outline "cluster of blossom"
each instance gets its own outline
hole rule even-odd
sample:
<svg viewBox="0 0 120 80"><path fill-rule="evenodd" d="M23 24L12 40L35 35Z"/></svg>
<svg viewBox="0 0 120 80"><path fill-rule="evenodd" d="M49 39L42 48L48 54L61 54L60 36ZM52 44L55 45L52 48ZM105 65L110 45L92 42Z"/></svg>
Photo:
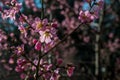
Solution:
<svg viewBox="0 0 120 80"><path fill-rule="evenodd" d="M15 0L12 0L11 3L6 3L10 8L8 10L4 10L2 13L2 18L4 19L9 18L13 20L17 20L16 15L17 14L19 14L20 15L18 21L19 19L18 28L19 29L21 33L25 35L25 37L27 37L27 33L29 29L32 31L34 31L34 33L38 34L38 38L33 39L33 43L35 44L35 48L37 51L46 52L52 47L53 47L53 46L58 38L56 32L57 32L56 27L57 29L57 24L54 22L49 22L48 19L41 19L37 17L34 21L33 19L30 23L28 20L28 17L20 13L21 3L19 3ZM42 64L40 60L40 65L38 66L42 67L39 69L42 70L42 71L39 71L41 75L42 73L45 79L46 77L46 76L50 75L50 76L46 79L50 78L50 80L57 80L59 77L59 73L58 75L59 69L53 70L53 72L51 72L50 68L51 69L53 67L52 64L47 63L47 61L43 60L46 62L42 62ZM23 74L22 74L23 72L28 70L28 68L30 68L31 64L28 63L30 62L25 59L21 57L17 60L17 62L16 71L21 73L23 79ZM25 51L24 52L25 48L24 50L24 45L22 45L17 47L15 52L16 52L18 56L19 56L23 55ZM73 72L74 68L68 67L67 73L69 77L70 76L74 73ZM37 67L38 62L38 60L36 65L36 62L34 63ZM34 70L34 66L36 68L34 65L31 69ZM29 25L29 27L26 27L26 25ZM25 74L24 77L25 79ZM45 72L45 74L43 73ZM51 75L52 74L52 77ZM43 71L44 70L44 72Z"/></svg>
<svg viewBox="0 0 120 80"><path fill-rule="evenodd" d="M54 45L54 43L57 39L56 31L57 25L55 22L48 22L48 19L43 19L43 20L37 17L37 18L34 19L36 20L31 21L30 26L31 24L30 28L31 27L33 31L34 29L34 32L39 33L39 37L40 36L38 40L36 39L34 39L35 47L36 50L41 50L41 44L45 43L44 44L44 49L42 50L46 51L46 48L47 50L50 46ZM11 3L5 3L8 4L10 7L10 9L6 10L5 9L2 13L2 18L4 19L9 18L15 20L16 14L20 12L21 4L22 3L18 3L16 0L12 0ZM28 17L22 14L20 14L18 26L18 28L23 35L24 33L26 37L27 35L27 29L28 27L26 27L26 24L28 24L27 21L28 18L26 18Z"/></svg>
<svg viewBox="0 0 120 80"><path fill-rule="evenodd" d="M41 20L40 18L35 18L34 23L33 21L32 27L34 28L35 32L38 32L40 36L38 40L34 39L33 41L35 45L35 49L37 50L41 50L41 48L45 51L48 51L45 49L49 49L49 46L50 48L53 44L54 46L54 44L58 38L56 32L57 32L56 27L57 29L57 24L53 22L48 22L48 20L46 19ZM44 47L41 47L41 45L44 44Z"/></svg>
<svg viewBox="0 0 120 80"><path fill-rule="evenodd" d="M26 37L27 35L27 29L29 28L33 28L30 30L34 31L34 33L38 34L39 39L37 38L38 39L34 38L33 41L34 45L35 43L35 48L37 51L41 51L40 50L44 52L45 52L53 46L58 38L56 32L57 32L56 27L57 29L57 24L54 22L48 22L48 19L43 19L43 20L37 17L38 18L34 18L36 19L34 20L29 24L32 26L28 27L24 26L26 23L24 19L26 18L22 15L22 19L21 16L19 19L21 24L18 26L18 28L23 35L24 33Z"/></svg>
<svg viewBox="0 0 120 80"><path fill-rule="evenodd" d="M24 0L26 5L29 9L31 9L36 12L36 11L40 10L35 6L34 0Z"/></svg>
<svg viewBox="0 0 120 80"><path fill-rule="evenodd" d="M89 22L87 23L94 21L92 20L98 19L100 10L102 9L103 5L103 0L86 0L82 1L78 0L72 1L70 2L74 2L70 4L67 0L63 0L62 2L59 0L51 1L50 3L52 4L46 4L49 3L49 0L45 0L46 5L47 13L52 14L53 14L53 15L57 13L58 15L59 13L61 17L63 17L62 21L60 21L60 22L59 26L60 24L64 29L64 27L68 30L66 31L71 31L73 29L80 24L78 23L81 22L85 22L83 23ZM86 3L88 3L89 7L87 10L84 10L83 7L85 4ZM58 8L60 11L60 13L57 12ZM76 19L76 16L78 16L78 19ZM62 18L56 17L59 19L60 19Z"/></svg>
<svg viewBox="0 0 120 80"><path fill-rule="evenodd" d="M5 3L8 7L9 5L9 9L3 10L2 13L2 18L4 19L9 18L13 20L17 19L16 18L16 14L20 11L22 4L17 2L16 0L12 0L11 3L7 2Z"/></svg>
<svg viewBox="0 0 120 80"><path fill-rule="evenodd" d="M61 60L58 59L57 61L57 65L56 66L52 64L48 63L48 61L41 59L39 64L38 66L38 61L36 58L33 62L35 65L40 67L39 71L38 72L38 76L39 76L45 79L50 80L58 80L59 79L61 75L60 76L60 71L62 68L66 69L67 74L70 78L71 77L74 71L75 67L71 65L67 65L67 67L61 67L63 68L59 67L62 63L61 64ZM28 62L25 58L18 58L17 63L17 67L16 65L15 71L20 73L21 75L20 74L21 79L25 79L27 75L28 77L29 75L25 72L32 70L33 71L31 75L33 76L31 77L35 77L34 73L33 72L36 72L37 68L33 65L32 66L30 62L29 64L29 60Z"/></svg>
<svg viewBox="0 0 120 80"><path fill-rule="evenodd" d="M8 37L7 36L4 31L3 32L0 28L0 51L4 50L5 49L7 49L8 45L6 42ZM4 47L5 48L3 48L3 47Z"/></svg>
<svg viewBox="0 0 120 80"><path fill-rule="evenodd" d="M77 26L79 25L79 20L75 17L77 16L79 12L78 9L81 1L79 1L75 0L74 5L75 6L71 6L69 5L67 0L62 0L64 1L57 0L53 1L45 0L46 6L46 12L53 15L55 14L59 14L60 16L59 18L59 16L55 18L57 19L59 23L57 24L61 26L61 28L66 28L68 32L72 30ZM56 11L59 10L60 10L60 12ZM49 3L51 4L46 4ZM54 16L53 17L54 19Z"/></svg>
<svg viewBox="0 0 120 80"><path fill-rule="evenodd" d="M82 10L79 12L79 16L78 19L83 23L89 23L98 18L99 14L98 16L100 10L102 9L103 5L103 0L97 0L99 1L95 0L86 0L87 3L88 1L90 8L91 6L90 10ZM95 7L94 8L94 6L95 6Z"/></svg>
<svg viewBox="0 0 120 80"><path fill-rule="evenodd" d="M16 0L12 0L11 3L7 2L5 3L7 4L9 8L6 10L2 10L1 8L2 18L4 19L9 18L13 20L16 20L18 28L19 29L21 33L25 35L25 38L28 38L29 34L28 31L34 32L34 34L36 34L33 39L34 48L35 50L40 52L45 53L55 45L58 39L57 33L57 29L58 25L55 21L51 22L50 23L48 19L41 19L38 17L34 18L33 17L31 21L27 16L26 16L20 12L20 11L22 4L17 2ZM23 59L25 52L24 45L23 45L16 47L16 51L15 51L18 56L22 56L17 61L17 65L15 70L18 72L20 72L22 76L22 79L24 79L26 74L23 75L22 73L28 71L32 70L35 73L32 73L36 75L37 67L39 67L38 76L42 77L46 79L55 80L59 80L57 79L61 76L60 75L59 73L61 68L57 65L49 63L48 60L45 60L41 58L39 62L38 58L33 61L33 64L28 60L24 58ZM89 11L85 11L81 10L79 14L79 20L83 23L87 22L87 23L92 21L98 17L98 16L93 13ZM68 77L72 76L73 72L75 68L74 66L70 65L69 64L68 66L63 68L66 69ZM74 26L75 20L73 17L70 21L72 25L73 28ZM63 21L64 26L66 24L69 24L69 20L70 19L66 18L65 24ZM66 9L64 13L64 11L60 14L65 14L69 12L71 10ZM66 6L68 5L65 5L65 2L62 2L61 4ZM19 17L18 18L16 17L17 13ZM61 63L61 59L60 62L58 59L58 63ZM62 5L61 8L63 8ZM92 3L91 1L90 3ZM35 77L34 75L33 77ZM58 1L59 3L59 0ZM40 62L40 65L39 63Z"/></svg>
<svg viewBox="0 0 120 80"><path fill-rule="evenodd" d="M120 48L120 43L119 45L120 39L118 38L113 39L115 40L109 40L106 47L112 52L114 52L118 49ZM109 36L110 39L112 39L114 34L112 33L110 33Z"/></svg>

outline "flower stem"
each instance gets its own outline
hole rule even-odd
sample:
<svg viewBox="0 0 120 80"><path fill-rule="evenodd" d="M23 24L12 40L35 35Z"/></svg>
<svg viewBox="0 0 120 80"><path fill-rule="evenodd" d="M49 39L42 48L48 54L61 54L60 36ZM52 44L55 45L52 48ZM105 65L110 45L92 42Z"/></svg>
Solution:
<svg viewBox="0 0 120 80"><path fill-rule="evenodd" d="M36 69L36 80L40 79L39 78L39 73L40 61L41 57L40 59L41 53L39 53L38 61Z"/></svg>
<svg viewBox="0 0 120 80"><path fill-rule="evenodd" d="M39 78L39 73L40 61L41 57L40 59L41 54L40 56L41 53L39 53L38 62L36 69L36 80L40 79Z"/></svg>
<svg viewBox="0 0 120 80"><path fill-rule="evenodd" d="M99 26L97 27L98 29L98 34L97 32L96 37L95 50L95 72L96 78L97 80L101 80L102 79L100 70L101 66L100 63L101 65L100 60L100 53L102 41L103 30L102 26L104 14L104 8L100 13Z"/></svg>

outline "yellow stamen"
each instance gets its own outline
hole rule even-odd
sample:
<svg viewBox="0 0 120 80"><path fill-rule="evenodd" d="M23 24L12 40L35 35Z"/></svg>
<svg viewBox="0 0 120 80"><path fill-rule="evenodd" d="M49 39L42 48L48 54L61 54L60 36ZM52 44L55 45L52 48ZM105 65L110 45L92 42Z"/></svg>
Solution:
<svg viewBox="0 0 120 80"><path fill-rule="evenodd" d="M49 32L45 31L47 32L44 33L46 37L50 36Z"/></svg>
<svg viewBox="0 0 120 80"><path fill-rule="evenodd" d="M18 47L18 51L22 51L22 48L20 47Z"/></svg>
<svg viewBox="0 0 120 80"><path fill-rule="evenodd" d="M41 29L43 26L44 25L40 22L39 22L36 27L38 28L36 29Z"/></svg>

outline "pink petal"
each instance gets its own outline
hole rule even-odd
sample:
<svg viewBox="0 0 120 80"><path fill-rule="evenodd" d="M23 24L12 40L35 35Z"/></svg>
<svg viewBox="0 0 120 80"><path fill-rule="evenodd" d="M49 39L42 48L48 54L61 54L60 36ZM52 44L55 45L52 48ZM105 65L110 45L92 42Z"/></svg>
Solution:
<svg viewBox="0 0 120 80"><path fill-rule="evenodd" d="M47 38L46 36L45 43L47 44L51 42L51 39L49 35Z"/></svg>
<svg viewBox="0 0 120 80"><path fill-rule="evenodd" d="M40 41L43 43L45 40L45 35L41 35L40 37Z"/></svg>
<svg viewBox="0 0 120 80"><path fill-rule="evenodd" d="M40 49L41 51L41 43L38 41L35 46L35 49L39 51Z"/></svg>
<svg viewBox="0 0 120 80"><path fill-rule="evenodd" d="M68 67L67 71L67 75L70 77L71 77L75 68L76 67Z"/></svg>

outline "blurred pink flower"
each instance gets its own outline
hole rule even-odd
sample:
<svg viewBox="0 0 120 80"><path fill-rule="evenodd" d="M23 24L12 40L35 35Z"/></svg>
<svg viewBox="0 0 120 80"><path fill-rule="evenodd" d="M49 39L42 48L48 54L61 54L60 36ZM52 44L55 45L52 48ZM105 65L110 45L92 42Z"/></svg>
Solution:
<svg viewBox="0 0 120 80"><path fill-rule="evenodd" d="M70 78L71 77L74 71L75 67L71 66L68 66L67 70L67 74Z"/></svg>
<svg viewBox="0 0 120 80"><path fill-rule="evenodd" d="M83 23L87 22L91 22L98 17L93 13L92 13L87 10L85 11L81 10L79 13L79 15L78 19Z"/></svg>
<svg viewBox="0 0 120 80"><path fill-rule="evenodd" d="M24 53L24 45L20 45L22 46L18 46L16 51L17 55L20 55Z"/></svg>
<svg viewBox="0 0 120 80"><path fill-rule="evenodd" d="M21 26L18 26L18 28L22 34L26 37L27 37L27 30L23 25L19 25Z"/></svg>
<svg viewBox="0 0 120 80"><path fill-rule="evenodd" d="M23 73L21 73L20 76L21 79L25 79L27 75Z"/></svg>
<svg viewBox="0 0 120 80"><path fill-rule="evenodd" d="M9 64L14 64L14 59L12 58L9 59Z"/></svg>
<svg viewBox="0 0 120 80"><path fill-rule="evenodd" d="M57 60L57 64L60 65L63 63L63 59L59 58Z"/></svg>
<svg viewBox="0 0 120 80"><path fill-rule="evenodd" d="M40 41L36 42L35 47L35 48L37 51L41 50L41 42Z"/></svg>
<svg viewBox="0 0 120 80"><path fill-rule="evenodd" d="M50 80L59 80L60 75L59 74L59 69L58 69L54 70L54 71L51 77L50 76Z"/></svg>
<svg viewBox="0 0 120 80"><path fill-rule="evenodd" d="M33 39L33 44L35 44L39 41L37 39Z"/></svg>
<svg viewBox="0 0 120 80"><path fill-rule="evenodd" d="M10 18L11 20L15 20L16 19L16 15L20 10L22 6L22 4L17 2L16 0L12 0L11 2L6 2L6 5L9 5L10 9L6 10L5 9L2 13L2 17L3 19Z"/></svg>

